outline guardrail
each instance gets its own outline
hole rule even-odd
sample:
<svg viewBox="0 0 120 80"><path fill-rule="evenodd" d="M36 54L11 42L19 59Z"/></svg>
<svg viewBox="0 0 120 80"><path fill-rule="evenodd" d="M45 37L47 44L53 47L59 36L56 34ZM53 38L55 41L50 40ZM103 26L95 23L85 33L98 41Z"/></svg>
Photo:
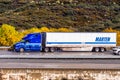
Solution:
<svg viewBox="0 0 120 80"><path fill-rule="evenodd" d="M11 47L7 46L9 47L5 46L0 46L0 50L7 50Z"/></svg>

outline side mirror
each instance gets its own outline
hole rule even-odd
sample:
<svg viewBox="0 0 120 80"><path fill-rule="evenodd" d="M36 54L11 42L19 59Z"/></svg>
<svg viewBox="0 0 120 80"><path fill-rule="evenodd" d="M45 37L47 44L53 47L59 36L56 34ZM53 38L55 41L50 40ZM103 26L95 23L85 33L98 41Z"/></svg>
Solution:
<svg viewBox="0 0 120 80"><path fill-rule="evenodd" d="M31 41L27 40L26 39L25 43L29 43Z"/></svg>

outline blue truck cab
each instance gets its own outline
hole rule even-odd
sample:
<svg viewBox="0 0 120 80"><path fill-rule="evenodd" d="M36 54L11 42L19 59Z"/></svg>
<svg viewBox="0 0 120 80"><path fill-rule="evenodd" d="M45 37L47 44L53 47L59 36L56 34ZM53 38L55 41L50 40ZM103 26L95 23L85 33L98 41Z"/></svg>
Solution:
<svg viewBox="0 0 120 80"><path fill-rule="evenodd" d="M22 38L23 39L19 42L18 42L15 44L13 46L14 51L20 52L29 51L41 51L41 41L42 41L41 37L41 33L33 33L29 34Z"/></svg>

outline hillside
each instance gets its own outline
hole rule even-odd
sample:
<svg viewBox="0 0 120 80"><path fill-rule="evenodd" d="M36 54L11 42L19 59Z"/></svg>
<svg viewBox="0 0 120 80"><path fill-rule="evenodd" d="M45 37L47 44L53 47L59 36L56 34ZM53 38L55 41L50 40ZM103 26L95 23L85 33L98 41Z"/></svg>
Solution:
<svg viewBox="0 0 120 80"><path fill-rule="evenodd" d="M114 29L120 30L120 0L80 0L33 0L0 0L0 22L1 26L3 23L9 24L15 26L17 30L24 29L28 29L32 27L38 27L47 26L48 28L52 27L57 28L64 27L72 29L76 31L88 31L86 32L95 31L101 31L109 27L111 27Z"/></svg>

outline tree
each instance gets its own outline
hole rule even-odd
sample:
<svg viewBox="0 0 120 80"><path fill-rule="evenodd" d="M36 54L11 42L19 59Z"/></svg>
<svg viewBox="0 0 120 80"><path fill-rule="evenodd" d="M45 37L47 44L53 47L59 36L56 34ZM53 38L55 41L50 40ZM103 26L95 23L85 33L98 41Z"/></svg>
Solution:
<svg viewBox="0 0 120 80"><path fill-rule="evenodd" d="M58 32L74 32L72 30L65 28L60 28L59 27Z"/></svg>
<svg viewBox="0 0 120 80"><path fill-rule="evenodd" d="M5 46L9 46L17 42L22 38L22 34L17 32L13 26L5 24L3 24L0 29L0 45Z"/></svg>
<svg viewBox="0 0 120 80"><path fill-rule="evenodd" d="M116 32L117 34L117 45L120 45L120 31L112 29L113 28L108 28L102 31L105 32Z"/></svg>

